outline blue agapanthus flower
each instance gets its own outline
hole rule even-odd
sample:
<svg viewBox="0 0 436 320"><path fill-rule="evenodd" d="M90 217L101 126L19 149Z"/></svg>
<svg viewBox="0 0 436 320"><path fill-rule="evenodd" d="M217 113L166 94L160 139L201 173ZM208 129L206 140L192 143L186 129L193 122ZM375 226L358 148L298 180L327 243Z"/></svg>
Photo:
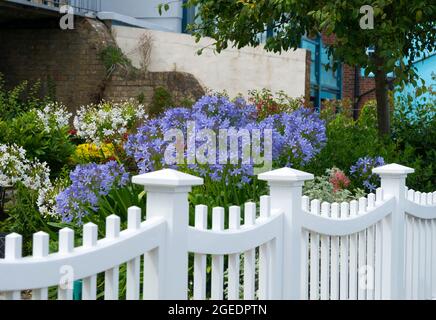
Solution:
<svg viewBox="0 0 436 320"><path fill-rule="evenodd" d="M124 147L127 155L134 158L140 173L144 173L157 170L163 167L180 168L181 166L200 176L216 181L229 181L228 177L236 177L244 183L249 183L254 173L255 164L252 158L249 162L240 161L236 164L231 162L230 159L241 159L247 144L239 137L237 155L231 153L220 154L221 150L217 149L213 157L213 163L201 164L197 161L193 163L186 160L193 154L188 149L188 145L194 145L197 149L206 142L197 135L204 129L209 129L214 131L218 137L220 130L240 132L246 130L251 133L255 130L260 133L260 145L252 147L258 154L263 154L265 133L267 129L272 131L272 160L278 166L297 166L308 162L320 151L326 141L326 130L324 121L320 119L318 115L306 108L302 107L294 112L271 115L271 116L259 121L256 106L247 103L243 98L231 100L221 95L205 95L196 102L192 108L174 108L166 110L161 116L146 121L138 130L136 134L130 135ZM178 128L183 133L184 143L183 155L186 162L182 164L167 164L164 156L170 142L164 140L165 133ZM188 123L193 124L195 135L188 135ZM223 162L223 158L227 160Z"/></svg>
<svg viewBox="0 0 436 320"><path fill-rule="evenodd" d="M125 186L129 179L129 175L122 164L119 164L115 161L111 161L104 164L98 164L92 163L84 165L79 165L70 173L71 185L56 196L56 205L58 214L62 215L62 221L68 223L75 221L81 225L82 218L93 211L98 211L98 201L100 196L105 196L110 192L112 188Z"/></svg>
<svg viewBox="0 0 436 320"><path fill-rule="evenodd" d="M372 173L372 169L381 166L385 164L384 158L379 156L374 157L365 156L358 159L356 163L350 167L350 175L362 182L363 187L369 192L373 192L377 189L377 185L379 184L380 179L378 175Z"/></svg>

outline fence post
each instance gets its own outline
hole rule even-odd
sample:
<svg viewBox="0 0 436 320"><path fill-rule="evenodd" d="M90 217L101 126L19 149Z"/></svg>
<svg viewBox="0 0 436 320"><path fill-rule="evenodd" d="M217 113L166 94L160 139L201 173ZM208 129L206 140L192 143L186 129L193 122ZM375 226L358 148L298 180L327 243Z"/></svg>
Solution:
<svg viewBox="0 0 436 320"><path fill-rule="evenodd" d="M158 249L158 254L153 254L144 261L144 270L148 268L152 270L154 274L151 276L159 279L150 279L150 286L148 292L144 292L144 298L152 298L170 300L180 300L187 299L188 263L187 239L189 219L189 213L188 194L191 190L192 186L203 184L203 179L171 169L166 169L132 177L132 182L136 184L143 185L147 193L146 218L149 219L156 217L160 217L166 220L167 227L164 245ZM144 281L146 281L145 275L144 273Z"/></svg>
<svg viewBox="0 0 436 320"><path fill-rule="evenodd" d="M375 168L371 171L381 177L381 186L384 197L392 195L395 199L395 205L391 216L386 219L382 225L382 235L383 239L382 252L383 259L382 264L382 299L405 299L405 200L405 183L407 174L414 172L414 169L396 164L390 164Z"/></svg>
<svg viewBox="0 0 436 320"><path fill-rule="evenodd" d="M283 230L282 258L281 279L281 294L278 296L283 299L299 300L303 298L301 272L301 265L302 229L299 217L302 212L302 188L304 181L314 179L312 174L289 168L283 168L267 172L259 175L259 179L267 181L270 189L271 205L271 209L279 209L284 211Z"/></svg>

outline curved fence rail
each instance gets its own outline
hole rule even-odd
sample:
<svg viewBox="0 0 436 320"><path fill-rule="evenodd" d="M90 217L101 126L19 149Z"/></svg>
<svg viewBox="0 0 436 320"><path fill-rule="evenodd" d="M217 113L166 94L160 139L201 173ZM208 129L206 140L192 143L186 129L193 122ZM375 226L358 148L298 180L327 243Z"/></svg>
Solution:
<svg viewBox="0 0 436 320"><path fill-rule="evenodd" d="M203 205L195 206L195 226L189 226L189 211L188 194L193 186L203 184L203 179L168 169L133 177L133 182L144 186L147 193L146 221L141 222L141 208L133 207L128 210L127 230L120 231L120 218L114 215L107 217L104 239L97 239L97 225L89 224L84 225L82 245L75 247L74 232L67 228L59 231L59 247L57 252L49 253L49 237L41 231L33 236L33 256L22 258L22 237L17 234L7 235L5 259L0 259L0 298L7 299L47 299L55 293L58 299L73 299L73 281L82 280L82 299L117 299L121 297L128 299L298 299L348 300L397 299L436 299L436 193L422 193L406 189L405 178L413 169L393 164L372 170L381 176L381 186L376 192L360 199L341 203L328 203L302 196L302 187L305 180L313 179L313 175L289 168L284 168L261 174L258 178L268 182L270 194L261 197L258 204L250 201L243 206L209 208Z"/></svg>

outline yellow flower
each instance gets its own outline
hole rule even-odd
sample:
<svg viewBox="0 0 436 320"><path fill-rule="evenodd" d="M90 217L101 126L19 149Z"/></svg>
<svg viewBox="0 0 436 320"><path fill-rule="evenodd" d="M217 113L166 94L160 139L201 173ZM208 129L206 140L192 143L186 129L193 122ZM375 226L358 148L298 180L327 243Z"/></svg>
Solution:
<svg viewBox="0 0 436 320"><path fill-rule="evenodd" d="M111 143L102 144L101 146L97 146L96 144L92 143L86 143L77 146L75 152L75 158L80 162L89 162L108 159L115 156L115 149L113 144Z"/></svg>

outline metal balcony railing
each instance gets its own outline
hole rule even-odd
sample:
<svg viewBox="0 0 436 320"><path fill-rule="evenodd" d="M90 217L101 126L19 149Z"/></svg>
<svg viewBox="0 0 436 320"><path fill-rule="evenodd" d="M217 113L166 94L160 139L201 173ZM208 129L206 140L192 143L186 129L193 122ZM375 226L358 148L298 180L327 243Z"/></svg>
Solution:
<svg viewBox="0 0 436 320"><path fill-rule="evenodd" d="M32 6L35 7L42 8L50 10L58 11L61 6L65 5L69 5L74 9L74 13L81 15L90 14L94 14L98 13L101 9L101 0L7 0L7 1L19 4Z"/></svg>

